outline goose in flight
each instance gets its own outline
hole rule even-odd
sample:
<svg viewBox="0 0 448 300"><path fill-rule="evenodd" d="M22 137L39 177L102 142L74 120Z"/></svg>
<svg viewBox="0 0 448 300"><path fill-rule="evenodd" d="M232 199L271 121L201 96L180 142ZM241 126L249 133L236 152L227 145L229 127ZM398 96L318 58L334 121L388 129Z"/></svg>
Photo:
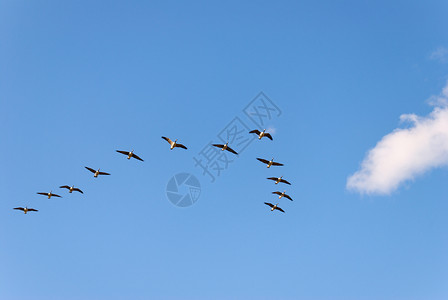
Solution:
<svg viewBox="0 0 448 300"><path fill-rule="evenodd" d="M94 173L94 176L95 178L99 176L97 175L111 175L111 174L104 172L100 172L100 169L96 170L93 169L88 167L84 167L88 170L93 173Z"/></svg>
<svg viewBox="0 0 448 300"><path fill-rule="evenodd" d="M212 144L212 146L216 147L221 148L222 151L226 150L234 154L238 155L238 153L228 146L228 141L227 143L223 145L224 144Z"/></svg>
<svg viewBox="0 0 448 300"><path fill-rule="evenodd" d="M33 211L37 212L38 210L31 208L24 207L26 208L21 207L17 207L12 209L19 210L21 210L25 213L23 214L27 214L28 211Z"/></svg>
<svg viewBox="0 0 448 300"><path fill-rule="evenodd" d="M69 190L69 193L73 193L71 192L75 191L79 192L83 194L83 191L78 188L76 188L73 186L63 185L65 186L60 186L60 188L65 188Z"/></svg>
<svg viewBox="0 0 448 300"><path fill-rule="evenodd" d="M43 195L44 195L48 197L49 200L52 196L55 197L61 197L60 195L54 194L53 194L51 190L49 193L39 192L36 194Z"/></svg>
<svg viewBox="0 0 448 300"><path fill-rule="evenodd" d="M267 178L267 179L275 181L275 184L277 184L281 182L286 184L291 185L291 183L284 179L281 178L284 176L282 176L278 178L274 177L271 177Z"/></svg>
<svg viewBox="0 0 448 300"><path fill-rule="evenodd" d="M177 143L177 138L174 142L170 139L166 137L162 136L163 139L167 141L170 145L170 150L171 150L176 147L181 147L179 148L187 149L187 147L182 144Z"/></svg>
<svg viewBox="0 0 448 300"><path fill-rule="evenodd" d="M279 195L279 199L282 199L280 198L284 197L292 201L294 200L291 197L285 193L285 191L283 192L275 191L277 192L273 192L271 193Z"/></svg>
<svg viewBox="0 0 448 300"><path fill-rule="evenodd" d="M266 129L265 129L261 132L258 130L253 130L248 133L254 133L258 135L258 138L260 141L262 137L267 137L271 140L273 140L272 135L271 137L270 133L265 133Z"/></svg>
<svg viewBox="0 0 448 300"><path fill-rule="evenodd" d="M130 152L126 151L116 150L116 152L126 155L128 160L132 157L138 160L142 161L144 160L140 158L140 157L133 153L134 150L133 150Z"/></svg>
<svg viewBox="0 0 448 300"><path fill-rule="evenodd" d="M267 164L267 168L270 168L272 166L283 166L283 164L276 162L273 161L274 158L271 159L273 160L267 161L266 159L258 158L256 159L264 163L265 164Z"/></svg>
<svg viewBox="0 0 448 300"><path fill-rule="evenodd" d="M274 205L271 203L265 202L263 203L271 207L271 211L274 211L276 209L284 213L285 213L285 211L276 205L278 205L278 203Z"/></svg>

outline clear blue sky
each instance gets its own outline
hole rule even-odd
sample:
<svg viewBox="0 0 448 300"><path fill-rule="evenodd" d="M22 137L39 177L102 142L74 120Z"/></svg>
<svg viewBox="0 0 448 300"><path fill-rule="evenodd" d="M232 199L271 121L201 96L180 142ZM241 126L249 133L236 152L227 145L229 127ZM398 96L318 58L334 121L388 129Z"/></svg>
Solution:
<svg viewBox="0 0 448 300"><path fill-rule="evenodd" d="M367 151L398 126L401 113L428 114L432 109L425 100L441 91L447 80L448 65L429 57L439 47L448 47L447 1L203 1L55 1L4 1L0 1L0 190L0 299L186 299L439 300L448 299L448 171L441 167L405 184L390 195L363 195L346 190L347 177L358 169ZM267 126L275 129L274 140L255 141L213 184L194 166L193 157L227 125L262 90L283 112ZM169 178L180 171L194 173L203 184L199 202L188 208L173 207L164 193ZM271 192L279 188L264 178L283 175L293 184L285 188L295 201L278 200L287 213L271 212L262 202L276 202ZM255 157L275 158L286 166L267 170ZM170 150L162 135L179 139L190 148ZM142 163L115 153L116 149L133 150L146 161ZM84 195L70 194L57 188L68 183L84 189ZM101 168L113 175L95 179L83 167ZM27 216L11 208L26 205L40 210ZM48 199L35 193L52 190L64 197Z"/></svg>

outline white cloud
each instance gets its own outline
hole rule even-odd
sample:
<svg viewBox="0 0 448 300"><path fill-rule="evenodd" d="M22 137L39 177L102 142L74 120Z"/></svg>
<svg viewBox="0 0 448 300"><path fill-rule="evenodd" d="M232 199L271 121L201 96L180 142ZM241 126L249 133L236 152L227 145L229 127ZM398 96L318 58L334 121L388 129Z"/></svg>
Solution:
<svg viewBox="0 0 448 300"><path fill-rule="evenodd" d="M374 148L370 150L361 165L361 169L349 177L347 183L347 188L361 193L374 194L388 194L397 189L400 184L406 181L414 179L417 176L433 168L448 165L448 83L440 95L432 98L432 104L437 105L431 113L425 117L420 117L414 114L407 114L400 116L400 121L412 123L409 128L399 128L388 134L381 139Z"/></svg>
<svg viewBox="0 0 448 300"><path fill-rule="evenodd" d="M444 63L448 62L448 48L444 47L438 47L437 49L430 54L430 59L436 60L442 63Z"/></svg>

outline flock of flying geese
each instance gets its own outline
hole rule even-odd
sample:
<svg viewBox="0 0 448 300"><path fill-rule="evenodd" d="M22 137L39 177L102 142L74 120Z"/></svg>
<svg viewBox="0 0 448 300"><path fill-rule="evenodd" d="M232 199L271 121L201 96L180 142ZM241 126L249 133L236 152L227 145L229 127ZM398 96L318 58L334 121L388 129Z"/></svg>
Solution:
<svg viewBox="0 0 448 300"><path fill-rule="evenodd" d="M162 136L162 139L166 140L170 145L170 151L177 147L184 149L188 148L184 145L177 142L177 138L174 142L169 138ZM126 155L128 160L132 158L136 159L143 162L144 160L134 153L134 150L130 151L115 150L121 154ZM229 142L223 144L212 144L212 146L219 148L223 151L228 151L234 154L238 155L238 153L229 146ZM268 132L267 134L266 129L261 132L258 130L253 130L248 133L254 133L258 135L258 139L261 140L261 138L266 137L273 141L272 137ZM261 162L267 165L268 169L272 166L283 166L283 164L274 161L274 159L269 161L261 158L256 158ZM86 166L85 168L93 174L94 178L96 178L100 175L112 175L109 173L100 171L100 169L95 170L95 169ZM275 184L282 183L290 185L292 184L282 178L283 176L279 177L270 177L266 179L275 181ZM82 190L73 186L64 185L59 187L60 188L67 189L70 194L74 191L84 194ZM23 207L16 207L12 209L23 211L25 215L29 212L37 212L38 210L33 208ZM43 192L38 192L37 194L45 196L49 199L52 197L62 198L63 197L50 191L49 193ZM278 210L284 213L284 210L278 207L278 203L274 204L266 202L263 202L267 205L271 207L271 211ZM284 197L292 201L293 201L291 197L284 192L276 191L272 194L278 194L280 199Z"/></svg>

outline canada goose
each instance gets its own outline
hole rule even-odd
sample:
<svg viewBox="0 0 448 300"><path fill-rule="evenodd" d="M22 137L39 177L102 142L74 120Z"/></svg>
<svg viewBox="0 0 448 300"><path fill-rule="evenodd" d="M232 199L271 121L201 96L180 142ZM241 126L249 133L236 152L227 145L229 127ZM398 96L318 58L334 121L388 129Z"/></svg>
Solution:
<svg viewBox="0 0 448 300"><path fill-rule="evenodd" d="M278 203L274 205L271 203L264 202L264 204L265 204L271 207L271 211L274 211L276 209L284 213L285 213L285 211L276 205L278 205Z"/></svg>
<svg viewBox="0 0 448 300"><path fill-rule="evenodd" d="M267 179L275 181L275 184L277 184L281 182L286 184L291 185L291 183L290 183L286 180L282 179L283 176L282 176L278 178L274 177L271 177L267 178Z"/></svg>
<svg viewBox="0 0 448 300"><path fill-rule="evenodd" d="M36 194L43 195L44 195L48 197L49 200L52 196L57 197L61 197L60 195L54 194L53 194L51 190L49 193L39 192Z"/></svg>
<svg viewBox="0 0 448 300"><path fill-rule="evenodd" d="M99 169L95 171L94 169L88 167L84 167L88 170L93 173L94 173L94 176L95 178L99 176L97 175L111 175L111 174L104 172L100 172L100 169Z"/></svg>
<svg viewBox="0 0 448 300"><path fill-rule="evenodd" d="M174 142L170 139L166 137L162 136L163 139L167 141L170 145L170 150L171 150L176 147L181 147L179 148L187 149L187 147L182 144L177 143L177 138Z"/></svg>
<svg viewBox="0 0 448 300"><path fill-rule="evenodd" d="M272 160L268 161L266 159L258 158L256 159L258 160L266 164L267 164L267 168L269 168L273 165L274 166L283 166L283 164L276 162L273 161L273 157Z"/></svg>
<svg viewBox="0 0 448 300"><path fill-rule="evenodd" d="M277 192L273 192L271 193L279 195L279 199L282 199L280 198L284 197L292 201L294 200L291 197L285 193L285 191L283 192L275 191Z"/></svg>
<svg viewBox="0 0 448 300"><path fill-rule="evenodd" d="M21 210L25 213L23 214L27 214L28 211L35 211L37 212L38 210L31 208L24 207L26 208L21 207L17 207L12 209L19 210Z"/></svg>
<svg viewBox="0 0 448 300"><path fill-rule="evenodd" d="M82 192L79 188L76 188L73 186L63 185L65 186L60 186L60 188L65 188L69 190L69 193L73 193L71 192L75 191L79 192L83 194L83 190Z"/></svg>
<svg viewBox="0 0 448 300"><path fill-rule="evenodd" d="M126 155L128 160L132 157L138 160L142 161L144 160L140 158L140 157L133 153L134 150L133 150L130 152L118 150L116 150L116 152Z"/></svg>
<svg viewBox="0 0 448 300"><path fill-rule="evenodd" d="M258 130L253 130L248 133L254 133L258 135L258 139L261 140L261 138L265 136L269 138L271 140L273 140L272 136L268 133L264 132L267 130L265 129L261 132Z"/></svg>
<svg viewBox="0 0 448 300"><path fill-rule="evenodd" d="M223 145L221 144L213 144L211 145L219 148L221 148L222 151L226 150L234 154L238 155L238 153L228 146L228 141L227 143Z"/></svg>

